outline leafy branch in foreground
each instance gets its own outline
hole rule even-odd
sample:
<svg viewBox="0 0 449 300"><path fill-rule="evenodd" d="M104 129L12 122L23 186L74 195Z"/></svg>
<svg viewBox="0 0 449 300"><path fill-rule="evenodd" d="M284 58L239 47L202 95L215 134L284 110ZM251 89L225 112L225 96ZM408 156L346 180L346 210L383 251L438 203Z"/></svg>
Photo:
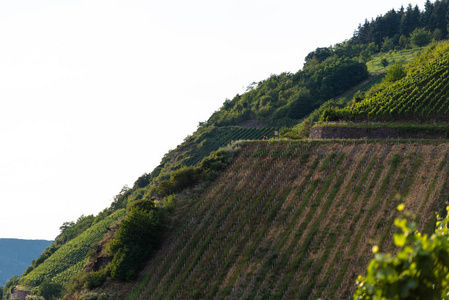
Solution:
<svg viewBox="0 0 449 300"><path fill-rule="evenodd" d="M442 218L437 215L436 231L430 236L417 232L417 223L408 221L409 213L405 213L405 218L395 220L395 224L400 231L394 235L394 244L400 248L396 255L378 253L378 246L373 246L374 257L369 264L366 276L359 276L357 280L358 288L354 295L354 299L449 299L449 217ZM398 205L398 210L403 210L404 204ZM445 209L449 211L449 206Z"/></svg>

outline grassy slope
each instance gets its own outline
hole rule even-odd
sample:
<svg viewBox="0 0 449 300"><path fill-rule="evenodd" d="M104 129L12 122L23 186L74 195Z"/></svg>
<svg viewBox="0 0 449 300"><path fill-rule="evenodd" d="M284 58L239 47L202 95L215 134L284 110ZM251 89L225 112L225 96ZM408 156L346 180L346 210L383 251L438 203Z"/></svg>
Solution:
<svg viewBox="0 0 449 300"><path fill-rule="evenodd" d="M416 57L426 50L427 46L422 48L414 48L397 51L391 51L387 53L375 53L367 63L368 70L371 74L370 78L369 78L362 83L356 86L341 96L335 99L331 99L324 103L299 124L293 127L292 131L296 133L301 137L309 137L310 129L314 123L318 121L322 113L327 109L331 108L342 109L351 104L351 101L358 92L365 93L371 89L374 86L381 83L388 68L392 65L399 62L405 65L414 61ZM388 59L389 64L386 68L380 63L383 58Z"/></svg>
<svg viewBox="0 0 449 300"><path fill-rule="evenodd" d="M112 226L124 216L124 210L119 210L91 227L74 239L65 244L46 260L35 269L22 278L22 283L27 286L34 286L45 280L50 280L60 284L65 287L66 287L71 278L74 276L87 265L88 261L87 254L92 249L92 245L100 241L108 230L108 227Z"/></svg>
<svg viewBox="0 0 449 300"><path fill-rule="evenodd" d="M425 50L425 48L414 47L416 48L407 49L398 51L390 51L387 53L382 53L384 52L374 54L371 58L367 63L368 71L371 73L386 72L389 66L394 65L392 64L398 63L407 64L414 60L416 56L418 56L421 52ZM384 67L381 63L382 59L386 59L389 63L388 67Z"/></svg>
<svg viewBox="0 0 449 300"><path fill-rule="evenodd" d="M233 141L240 140L261 140L264 136L273 137L273 128L247 128L235 126L218 127L212 126L204 126L206 127L201 127L192 135L188 137L175 149L166 154L162 160L161 165L150 174L153 179L159 177L169 177L170 172L184 166L194 166L211 153L225 146Z"/></svg>
<svg viewBox="0 0 449 300"><path fill-rule="evenodd" d="M351 120L360 122L364 121L391 122L414 122L418 121L423 122L447 121L449 111L447 98L449 87L449 43L445 42L434 45L408 65L407 70L407 76L395 82L389 83L384 83L382 89L376 93L355 104L339 110L327 114L327 119L331 121L341 120L344 121Z"/></svg>
<svg viewBox="0 0 449 300"><path fill-rule="evenodd" d="M233 165L206 191L198 202L186 202L178 207L180 225L150 262L140 283L136 284L128 299L170 299L178 297L217 298L315 298L347 298L353 290L355 277L362 272L371 256L370 250L375 242L385 251L391 250L391 239L394 231L393 220L397 216L396 205L404 200L408 209L420 216L419 223L421 230L448 196L449 189L447 185L449 144L394 143L316 142L284 143L252 142L242 148Z"/></svg>

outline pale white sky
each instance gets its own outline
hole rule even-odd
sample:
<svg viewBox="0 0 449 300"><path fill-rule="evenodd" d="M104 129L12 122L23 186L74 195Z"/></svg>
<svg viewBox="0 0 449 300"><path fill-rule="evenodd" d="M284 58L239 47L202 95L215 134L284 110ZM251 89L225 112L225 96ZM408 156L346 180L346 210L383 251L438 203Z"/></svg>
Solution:
<svg viewBox="0 0 449 300"><path fill-rule="evenodd" d="M80 215L96 214L107 207L125 184L131 186L141 174L152 171L167 151L174 148L228 98L232 98L251 82L263 80L271 74L298 71L302 66L304 57L316 48L335 44L351 37L358 24L409 3L395 0L364 1L356 0L295 1L291 0L189 0L102 0L0 0L0 238L54 239L59 232L59 226L66 221L75 221ZM412 3L423 7L424 0Z"/></svg>

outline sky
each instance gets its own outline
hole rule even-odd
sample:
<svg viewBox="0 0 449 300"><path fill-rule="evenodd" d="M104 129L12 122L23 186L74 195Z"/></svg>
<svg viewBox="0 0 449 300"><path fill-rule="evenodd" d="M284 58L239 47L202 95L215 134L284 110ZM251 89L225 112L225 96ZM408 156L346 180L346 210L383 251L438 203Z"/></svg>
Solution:
<svg viewBox="0 0 449 300"><path fill-rule="evenodd" d="M305 56L318 47L327 47L351 38L358 25L393 8L406 7L409 2L390 0L367 1L351 0L294 1L290 0L170 0L19 0L0 2L0 238L43 239L54 240L63 222L76 220L82 215L97 214L109 205L125 184L131 186L140 175L151 172L160 162L164 154L178 145L229 98L244 92L246 86L283 72L296 72L302 68ZM411 3L423 9L424 1Z"/></svg>

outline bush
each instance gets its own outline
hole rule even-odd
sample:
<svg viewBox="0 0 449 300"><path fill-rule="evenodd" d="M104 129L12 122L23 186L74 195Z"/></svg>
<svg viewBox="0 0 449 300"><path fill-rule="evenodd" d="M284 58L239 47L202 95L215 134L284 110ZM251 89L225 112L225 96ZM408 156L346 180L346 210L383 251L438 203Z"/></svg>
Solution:
<svg viewBox="0 0 449 300"><path fill-rule="evenodd" d="M63 288L60 284L53 282L49 280L45 280L38 286L37 291L37 295L42 297L48 300L53 299L59 298L60 297L63 290Z"/></svg>
<svg viewBox="0 0 449 300"><path fill-rule="evenodd" d="M412 44L418 47L421 47L425 46L430 43L432 38L432 34L427 30L423 28L416 28L410 35L410 40Z"/></svg>
<svg viewBox="0 0 449 300"><path fill-rule="evenodd" d="M163 198L162 203L162 207L169 212L171 212L174 210L176 203L176 198L174 194L168 196Z"/></svg>
<svg viewBox="0 0 449 300"><path fill-rule="evenodd" d="M390 67L387 72L386 76L384 77L384 81L388 83L392 83L401 79L405 77L407 74L404 67L403 67L401 63L396 63L396 64Z"/></svg>
<svg viewBox="0 0 449 300"><path fill-rule="evenodd" d="M159 211L152 200L138 200L129 205L126 218L121 222L116 237L111 241L110 248L114 255L110 269L112 278L127 281L135 280L144 262L155 249L158 248L161 240L162 224L159 215Z"/></svg>
<svg viewBox="0 0 449 300"><path fill-rule="evenodd" d="M357 283L358 287L353 299L448 299L449 291L449 219L447 215L444 219L438 217L437 228L430 237L426 234L422 234L416 231L417 226L415 222L410 222L405 218L395 220L395 224L401 231L394 235L394 244L400 248L396 255L378 253L378 246L373 246L374 257L369 264L366 276L359 276ZM404 205L400 205L397 209L402 210ZM405 217L411 217L406 212Z"/></svg>

